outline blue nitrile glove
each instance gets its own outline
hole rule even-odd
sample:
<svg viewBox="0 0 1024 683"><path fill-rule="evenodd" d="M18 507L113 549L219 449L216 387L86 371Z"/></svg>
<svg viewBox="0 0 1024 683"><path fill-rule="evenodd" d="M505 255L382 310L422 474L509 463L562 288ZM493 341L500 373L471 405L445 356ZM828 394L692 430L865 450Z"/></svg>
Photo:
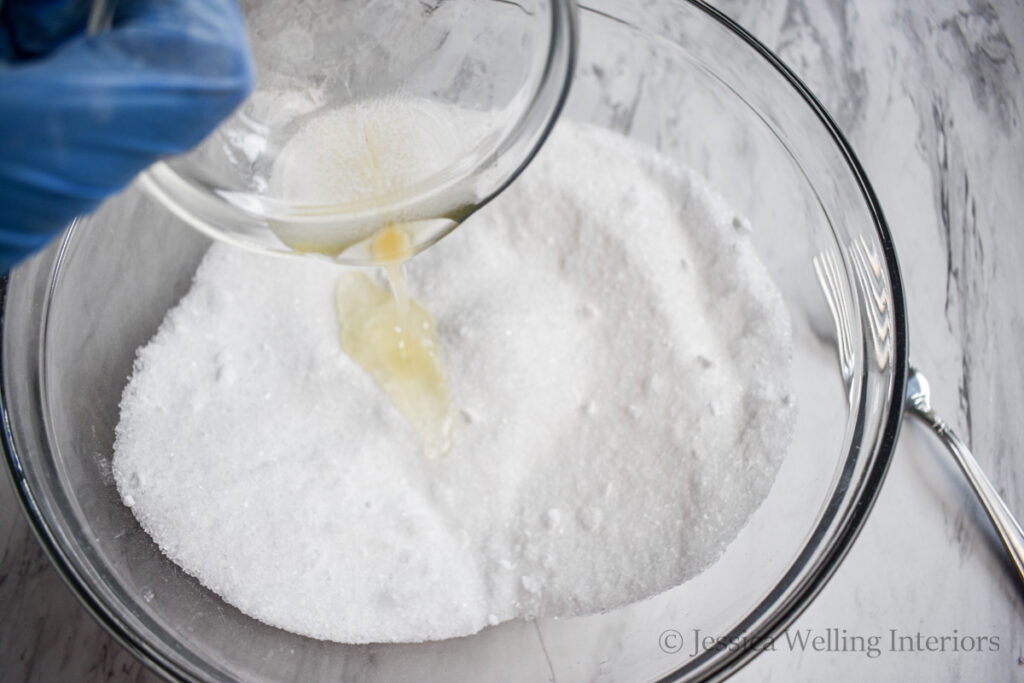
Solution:
<svg viewBox="0 0 1024 683"><path fill-rule="evenodd" d="M124 188L137 174L158 159L184 152L198 144L247 96L252 84L252 70L245 26L235 0L116 0L111 29L89 36L83 32L90 4L87 0L0 0L0 273L47 242L76 216L94 210L104 198Z"/></svg>

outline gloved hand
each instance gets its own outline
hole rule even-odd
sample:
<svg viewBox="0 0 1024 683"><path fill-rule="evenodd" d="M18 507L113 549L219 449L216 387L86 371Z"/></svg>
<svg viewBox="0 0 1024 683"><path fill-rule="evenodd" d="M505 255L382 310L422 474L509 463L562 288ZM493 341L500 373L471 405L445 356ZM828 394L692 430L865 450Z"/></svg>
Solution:
<svg viewBox="0 0 1024 683"><path fill-rule="evenodd" d="M0 0L0 273L47 242L76 216L92 211L105 198L125 187L139 172L162 157L179 154L194 147L240 104L251 88L253 77L247 38L241 14L234 0L115 0L111 29L89 36L83 32L90 5L89 0Z"/></svg>

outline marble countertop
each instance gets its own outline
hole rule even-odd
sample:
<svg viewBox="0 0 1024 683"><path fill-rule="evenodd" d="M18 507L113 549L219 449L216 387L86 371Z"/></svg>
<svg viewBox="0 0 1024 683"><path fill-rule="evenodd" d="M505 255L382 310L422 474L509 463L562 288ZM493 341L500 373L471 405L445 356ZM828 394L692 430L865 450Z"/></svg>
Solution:
<svg viewBox="0 0 1024 683"><path fill-rule="evenodd" d="M931 379L935 407L969 444L1011 508L1024 515L1024 459L1018 451L1024 440L1024 368L1017 353L1024 345L1024 232L1024 124L1024 5L1018 0L948 0L932 3L811 2L807 0L720 0L714 3L777 52L815 91L847 135L873 183L889 221L905 279L913 360ZM789 631L819 635L881 637L879 655L827 646L818 651L781 642L742 670L735 680L1007 680L1024 678L1024 591L972 493L940 445L918 422L907 420L885 486L859 539L831 581ZM1 484L0 499L0 681L158 681L92 621L49 564L22 515L10 484ZM935 638L933 652L893 652L886 641L891 631ZM945 637L969 636L986 647L969 652L954 652Z"/></svg>

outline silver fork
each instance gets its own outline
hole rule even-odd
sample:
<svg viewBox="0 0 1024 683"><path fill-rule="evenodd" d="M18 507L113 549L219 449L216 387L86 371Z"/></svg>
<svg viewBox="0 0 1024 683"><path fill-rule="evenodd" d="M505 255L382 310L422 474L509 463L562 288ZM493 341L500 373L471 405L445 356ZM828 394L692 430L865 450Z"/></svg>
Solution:
<svg viewBox="0 0 1024 683"><path fill-rule="evenodd" d="M1019 575L1024 581L1024 532L967 447L944 421L932 410L930 402L930 387L926 377L911 364L906 389L907 411L920 419L939 437L949 450L983 506L1015 565ZM852 261L856 277L868 305L867 318L874 344L875 359L883 369L890 359L891 349L888 304L882 284L881 262L861 237L850 245ZM835 324L840 358L840 367L845 385L850 388L853 372L853 344L848 315L852 308L845 290L838 256L833 249L826 249L813 257L813 266Z"/></svg>

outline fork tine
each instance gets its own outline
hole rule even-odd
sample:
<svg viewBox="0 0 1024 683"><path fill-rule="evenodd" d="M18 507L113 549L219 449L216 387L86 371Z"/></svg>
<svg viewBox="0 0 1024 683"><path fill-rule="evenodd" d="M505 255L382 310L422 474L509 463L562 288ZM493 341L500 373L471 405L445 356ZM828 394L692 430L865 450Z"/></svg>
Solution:
<svg viewBox="0 0 1024 683"><path fill-rule="evenodd" d="M844 381L848 380L852 375L853 351L849 319L849 303L846 296L837 255L831 248L820 252L812 260L815 272L835 325L840 366Z"/></svg>
<svg viewBox="0 0 1024 683"><path fill-rule="evenodd" d="M830 250L828 255L830 283L833 292L837 299L840 316L839 325L841 329L840 344L840 355L844 377L852 376L853 364L852 331L850 327L850 320L851 306L846 294L846 290L843 286L844 280L838 254Z"/></svg>
<svg viewBox="0 0 1024 683"><path fill-rule="evenodd" d="M852 375L853 367L853 355L852 332L850 325L851 306L846 294L846 290L843 286L844 281L838 255L830 250L829 255L831 286L839 302L840 321L839 322L842 332L840 340L841 346L840 352L841 356L842 369L845 377Z"/></svg>
<svg viewBox="0 0 1024 683"><path fill-rule="evenodd" d="M870 250L862 235L860 241L854 240L851 245L854 269L866 303L866 312L874 349L875 359L880 369L884 369L891 358L892 348L890 335L891 329L888 298L881 282L881 270L874 253Z"/></svg>
<svg viewBox="0 0 1024 683"><path fill-rule="evenodd" d="M832 315L837 338L837 343L841 343L840 315L837 309L837 303L834 295L830 277L827 273L828 264L827 259L828 252L821 252L813 257L812 263L818 280L828 307Z"/></svg>

